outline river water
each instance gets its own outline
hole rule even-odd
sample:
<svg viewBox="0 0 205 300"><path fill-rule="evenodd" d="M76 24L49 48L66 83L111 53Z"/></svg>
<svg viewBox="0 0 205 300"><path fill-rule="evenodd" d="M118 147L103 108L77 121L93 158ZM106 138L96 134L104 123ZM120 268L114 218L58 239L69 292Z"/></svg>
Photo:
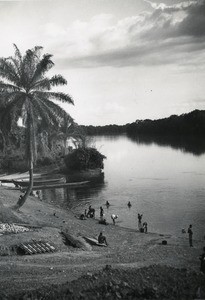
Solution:
<svg viewBox="0 0 205 300"><path fill-rule="evenodd" d="M44 200L60 206L66 209L71 209L77 213L83 213L85 208L91 205L96 209L96 217L99 217L99 207L103 206L107 221L111 222L110 215L114 213L119 215L116 225L132 228L138 228L138 223L137 214L140 213L144 215L142 221L148 222L148 231L153 232L173 234L178 236L182 236L182 228L187 229L189 224L193 225L194 237L203 238L205 234L205 150L197 147L197 144L181 143L177 144L172 141L164 143L147 139L145 140L133 140L126 136L123 135L119 136L98 136L94 138L94 142L97 149L108 158L104 162L104 173L94 181L85 186L74 188L46 190L42 191L42 196ZM108 200L111 206L107 209L104 203ZM129 200L133 206L129 209L127 205Z"/></svg>

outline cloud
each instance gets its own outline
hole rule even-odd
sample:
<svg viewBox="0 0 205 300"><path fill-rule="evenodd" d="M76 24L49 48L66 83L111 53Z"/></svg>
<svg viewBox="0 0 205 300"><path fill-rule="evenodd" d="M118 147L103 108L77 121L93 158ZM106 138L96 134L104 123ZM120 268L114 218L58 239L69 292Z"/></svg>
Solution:
<svg viewBox="0 0 205 300"><path fill-rule="evenodd" d="M158 4L154 2L146 0L151 6L153 10L150 12L142 12L141 14L117 21L113 16L104 14L93 17L89 22L76 21L69 27L60 27L55 24L48 24L45 28L45 34L50 36L51 45L50 46L57 55L58 60L62 67L87 67L110 66L119 67L142 64L146 65L175 63L180 64L186 61L187 65L193 62L196 66L198 61L204 61L205 31L205 0L191 1L186 1L173 5L167 5L163 3ZM199 57L193 58L195 54Z"/></svg>
<svg viewBox="0 0 205 300"><path fill-rule="evenodd" d="M171 5L167 5L163 3L158 4L158 3L153 2L149 0L144 0L144 2L146 2L150 4L152 8L158 10L158 9L161 10L172 10L170 11L182 10L192 5L193 5L197 4L197 1L198 0L192 0L180 2L181 3ZM198 2L202 2L204 1L200 0Z"/></svg>
<svg viewBox="0 0 205 300"><path fill-rule="evenodd" d="M149 37L153 39L161 38L166 39L175 37L188 36L193 37L205 36L205 1L198 0L200 1L191 1L183 2L177 5L169 6L163 5L163 6L152 3L156 7L155 11L149 18L148 23L150 19L153 21L153 25L151 29L146 31L144 36ZM150 2L149 0L145 2Z"/></svg>

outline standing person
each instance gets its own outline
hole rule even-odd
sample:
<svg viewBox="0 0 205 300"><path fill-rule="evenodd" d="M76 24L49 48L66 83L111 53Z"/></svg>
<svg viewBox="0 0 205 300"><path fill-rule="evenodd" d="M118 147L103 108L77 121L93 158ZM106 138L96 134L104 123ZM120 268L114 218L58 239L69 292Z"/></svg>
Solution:
<svg viewBox="0 0 205 300"><path fill-rule="evenodd" d="M200 267L200 271L204 273L205 275L205 247L203 247L203 252L200 256L199 258L201 262Z"/></svg>
<svg viewBox="0 0 205 300"><path fill-rule="evenodd" d="M109 201L106 201L106 206L108 209L110 205Z"/></svg>
<svg viewBox="0 0 205 300"><path fill-rule="evenodd" d="M192 229L192 225L190 224L187 233L188 231L189 237L189 243L190 247L193 247L193 243L192 239L193 233Z"/></svg>
<svg viewBox="0 0 205 300"><path fill-rule="evenodd" d="M100 210L100 217L102 220L104 213L104 211L101 205Z"/></svg>
<svg viewBox="0 0 205 300"><path fill-rule="evenodd" d="M127 205L128 205L129 208L132 206L130 200Z"/></svg>
<svg viewBox="0 0 205 300"><path fill-rule="evenodd" d="M145 222L143 223L144 233L147 233L148 229L147 226L147 222Z"/></svg>
<svg viewBox="0 0 205 300"><path fill-rule="evenodd" d="M143 214L139 214L138 212L138 221L140 225L142 221L142 218Z"/></svg>

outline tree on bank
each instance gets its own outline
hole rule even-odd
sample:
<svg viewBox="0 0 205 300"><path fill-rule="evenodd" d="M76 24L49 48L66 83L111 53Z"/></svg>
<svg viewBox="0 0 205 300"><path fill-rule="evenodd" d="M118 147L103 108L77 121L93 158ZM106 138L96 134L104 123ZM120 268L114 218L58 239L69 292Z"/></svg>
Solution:
<svg viewBox="0 0 205 300"><path fill-rule="evenodd" d="M75 124L73 119L70 115L65 112L62 121L60 125L59 123L59 127L53 130L49 134L49 139L51 147L50 148L52 149L56 143L60 141L63 144L62 149L62 155L64 156L66 155L68 150L67 145L67 140L74 135Z"/></svg>
<svg viewBox="0 0 205 300"><path fill-rule="evenodd" d="M64 160L67 172L72 171L81 171L85 170L102 169L104 168L103 160L107 158L105 156L99 152L96 148L90 147L81 147L71 151L68 155L65 156Z"/></svg>
<svg viewBox="0 0 205 300"><path fill-rule="evenodd" d="M36 134L37 124L39 120L43 120L48 126L58 126L65 112L62 108L53 102L51 100L56 100L60 102L64 102L73 104L72 98L67 94L60 92L52 92L51 89L56 86L67 84L67 81L60 75L55 75L47 78L46 73L55 65L51 59L53 55L47 54L41 54L43 48L38 46L28 50L23 56L16 45L14 45L15 53L13 57L4 58L0 58L0 110L4 109L4 114L1 119L1 128L8 128L12 122L17 122L21 116L26 132L26 144L25 155L28 163L29 175L29 185L23 197L19 200L15 206L15 209L19 209L24 203L32 190L33 184L33 168L36 161L37 151Z"/></svg>

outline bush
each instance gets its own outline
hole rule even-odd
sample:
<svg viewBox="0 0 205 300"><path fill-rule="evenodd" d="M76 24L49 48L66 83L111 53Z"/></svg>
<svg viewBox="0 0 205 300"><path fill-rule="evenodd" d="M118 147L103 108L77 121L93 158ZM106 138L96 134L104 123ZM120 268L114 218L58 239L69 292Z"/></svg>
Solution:
<svg viewBox="0 0 205 300"><path fill-rule="evenodd" d="M81 170L94 169L98 168L103 169L104 167L103 161L106 157L94 148L81 148L73 150L70 154L66 155L64 159L66 167L69 170L76 170L80 171Z"/></svg>

